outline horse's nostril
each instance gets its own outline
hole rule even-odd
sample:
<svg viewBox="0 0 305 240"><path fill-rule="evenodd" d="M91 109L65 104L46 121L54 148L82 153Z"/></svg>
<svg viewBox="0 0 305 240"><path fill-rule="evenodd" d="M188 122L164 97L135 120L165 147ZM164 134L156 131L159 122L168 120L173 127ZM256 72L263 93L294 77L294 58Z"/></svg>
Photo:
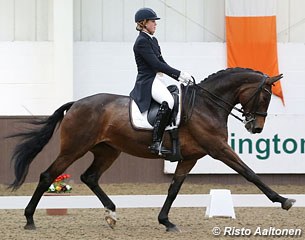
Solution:
<svg viewBox="0 0 305 240"><path fill-rule="evenodd" d="M261 133L263 129L261 128L254 128L253 131L253 133Z"/></svg>

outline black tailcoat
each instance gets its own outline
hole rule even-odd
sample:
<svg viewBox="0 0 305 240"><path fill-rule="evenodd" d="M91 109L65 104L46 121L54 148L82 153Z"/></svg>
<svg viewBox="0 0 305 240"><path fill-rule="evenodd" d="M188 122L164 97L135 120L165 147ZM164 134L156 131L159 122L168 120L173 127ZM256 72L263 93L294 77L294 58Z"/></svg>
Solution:
<svg viewBox="0 0 305 240"><path fill-rule="evenodd" d="M151 90L153 81L157 73L161 72L177 80L180 74L180 71L169 66L164 60L162 56L160 47L156 38L152 38L147 34L141 31L135 42L133 49L138 72L134 88L130 93L130 97L134 99L138 106L141 112L148 110L151 100Z"/></svg>

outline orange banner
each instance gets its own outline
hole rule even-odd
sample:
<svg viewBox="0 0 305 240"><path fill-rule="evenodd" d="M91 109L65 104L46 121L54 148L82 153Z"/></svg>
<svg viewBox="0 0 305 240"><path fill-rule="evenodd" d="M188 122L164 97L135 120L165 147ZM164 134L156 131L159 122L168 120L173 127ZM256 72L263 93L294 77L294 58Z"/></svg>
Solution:
<svg viewBox="0 0 305 240"><path fill-rule="evenodd" d="M279 74L277 53L276 20L276 16L226 16L226 30L227 52L227 63L228 67L243 67L261 71L271 76L277 75ZM281 99L284 104L284 100L280 82L278 81L272 90L275 95L281 98Z"/></svg>

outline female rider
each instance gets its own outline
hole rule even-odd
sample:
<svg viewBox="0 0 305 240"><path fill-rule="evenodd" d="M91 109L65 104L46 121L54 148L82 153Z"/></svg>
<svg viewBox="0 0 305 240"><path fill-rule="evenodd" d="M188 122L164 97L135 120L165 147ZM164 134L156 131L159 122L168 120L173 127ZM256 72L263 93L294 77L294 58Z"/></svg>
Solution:
<svg viewBox="0 0 305 240"><path fill-rule="evenodd" d="M160 108L155 119L152 138L153 142L149 148L151 152L161 155L171 154L171 151L162 147L162 140L164 132L169 120L174 104L174 100L166 85L163 83L162 78L163 73L178 81L183 84L191 84L193 80L191 75L189 73L183 72L169 66L164 60L162 56L160 47L156 38L153 36L156 30L156 20L160 19L152 9L148 8L141 8L135 13L136 30L138 30L139 34L134 44L133 49L138 72L135 85L130 94L130 96L137 104L141 112L147 111L150 105L152 99L161 104Z"/></svg>

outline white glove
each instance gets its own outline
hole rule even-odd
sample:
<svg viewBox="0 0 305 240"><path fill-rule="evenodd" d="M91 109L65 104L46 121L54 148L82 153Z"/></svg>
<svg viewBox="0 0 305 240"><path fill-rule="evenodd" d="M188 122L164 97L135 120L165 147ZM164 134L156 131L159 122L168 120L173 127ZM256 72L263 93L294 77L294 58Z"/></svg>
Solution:
<svg viewBox="0 0 305 240"><path fill-rule="evenodd" d="M191 75L192 74L190 74L186 72L180 72L180 75L178 79L180 83L186 86L187 85L192 85L193 83L193 79Z"/></svg>

